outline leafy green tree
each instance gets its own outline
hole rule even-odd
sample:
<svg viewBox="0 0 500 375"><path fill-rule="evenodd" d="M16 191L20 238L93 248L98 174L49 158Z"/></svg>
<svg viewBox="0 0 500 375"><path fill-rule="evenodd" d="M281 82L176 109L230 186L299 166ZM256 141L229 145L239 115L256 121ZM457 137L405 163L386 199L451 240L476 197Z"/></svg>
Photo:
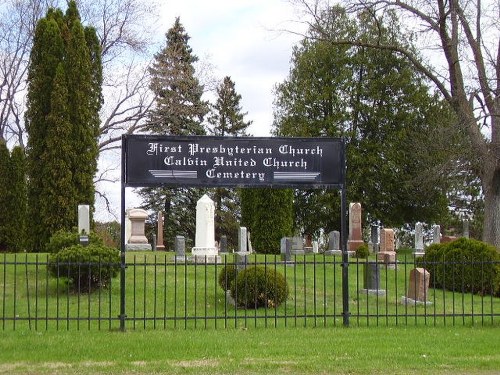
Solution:
<svg viewBox="0 0 500 375"><path fill-rule="evenodd" d="M424 185L422 176L446 159L448 155L439 148L435 154L426 149L429 142L434 141L436 133L450 125L450 111L446 104L430 93L422 76L409 64L395 53L333 43L314 37L315 29L310 29L312 37L304 39L293 51L292 67L288 78L276 88L274 133L282 136L346 137L348 169L347 177L348 201L360 201L368 220L380 220L386 225L400 225L408 222L437 220L446 214L447 204L444 182L436 179ZM342 40L357 35L367 40L375 38L397 39L399 34L398 20L392 17L374 23L363 13L355 19L348 18L343 8L334 7L322 14L322 25L331 33L329 38ZM323 191L296 193L295 210L301 230L316 234L322 226L327 231L337 228L339 211L325 212L326 207L339 208L338 195L330 193L329 197L315 197L314 194L324 195ZM322 223L312 211L330 219ZM325 205L332 198L332 203Z"/></svg>
<svg viewBox="0 0 500 375"><path fill-rule="evenodd" d="M155 55L155 61L150 69L151 79L150 87L155 97L155 103L149 114L149 122L144 128L151 133L167 135L206 135L203 121L209 110L208 103L201 98L204 89L195 76L194 64L198 58L193 53L188 43L190 38L180 21L177 17L174 24L168 31L166 35L166 45L160 52ZM143 208L156 211L161 210L165 212L165 243L168 249L172 249L175 235L184 235L188 246L195 236L196 202L206 192L202 189L188 188L144 188L138 191L143 200Z"/></svg>
<svg viewBox="0 0 500 375"><path fill-rule="evenodd" d="M8 226L8 233L7 240L9 252L20 252L26 250L27 236L26 228L27 220L27 191L26 168L26 159L23 147L17 146L12 149L10 160L9 187L9 207L7 210L9 215Z"/></svg>
<svg viewBox="0 0 500 375"><path fill-rule="evenodd" d="M59 229L70 230L77 222L77 205L84 203L92 206L94 202L94 191L93 178L97 170L99 123L99 112L102 102L102 75L100 47L94 28L82 26L75 1L69 1L66 15L59 9L50 9L47 13L37 24L30 59L28 75L28 98L26 116L26 128L29 136L27 149L29 184L28 188L29 216L38 220L30 220L30 249L41 252L52 234Z"/></svg>
<svg viewBox="0 0 500 375"><path fill-rule="evenodd" d="M406 23L402 38L419 41L421 49L411 48L411 45L400 43L400 39L372 38L368 40L359 35L341 39L336 37L320 22L316 22L321 14L327 10L324 6L311 7L309 0L298 0L310 13L311 25L316 31L314 38L323 40L335 45L362 47L378 52L392 51L426 77L431 87L437 90L454 113L453 133L463 133L467 141L460 149L462 159L468 163L468 171L480 180L484 203L483 240L500 249L500 165L498 161L500 157L500 112L498 83L500 79L498 64L500 32L496 22L491 21L492 2L471 2L462 0L426 2L415 0L389 1L369 1L351 0L347 2L349 10L355 12L362 10L371 18L371 22L375 23L389 13L396 13L403 19L413 21ZM432 59L422 60L421 55L431 53Z"/></svg>
<svg viewBox="0 0 500 375"><path fill-rule="evenodd" d="M247 130L253 121L245 121L246 112L242 112L241 102L241 95L236 92L235 83L227 75L216 89L217 99L215 104L211 105L211 113L208 119L210 125L209 132L215 136L231 136L235 137L240 136L247 136ZM212 195L215 203L215 231L216 239L219 240L222 235L226 235L228 240L228 246L231 248L236 248L238 239L238 229L240 225L239 218L239 198L236 189L216 188Z"/></svg>

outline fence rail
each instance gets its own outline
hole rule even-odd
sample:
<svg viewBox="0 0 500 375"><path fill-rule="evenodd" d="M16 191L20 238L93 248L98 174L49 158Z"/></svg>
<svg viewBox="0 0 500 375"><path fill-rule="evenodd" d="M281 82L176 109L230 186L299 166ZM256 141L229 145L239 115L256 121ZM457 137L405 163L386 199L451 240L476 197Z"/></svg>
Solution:
<svg viewBox="0 0 500 375"><path fill-rule="evenodd" d="M248 264L257 265L282 274L288 282L289 296L280 306L255 309L235 307L231 296L219 286L218 277L224 267L237 266L231 253L222 257L222 264L204 264L180 261L173 253L127 253L125 267L125 279L123 285L118 277L88 293L84 284L70 286L63 277L52 277L47 270L49 257L45 254L0 254L0 322L2 330L21 330L120 329L123 323L128 330L142 329L325 326L342 326L344 317L342 274L343 263L341 256L325 256L321 254L294 256L291 262L282 262L280 256L252 255L248 258ZM430 273L426 301L408 304L405 297L410 287L410 272L418 266L436 271L438 264L419 264L413 256L401 257L394 263L380 263L377 269L379 281L376 291L366 287L367 260L349 259L349 324L361 326L384 325L498 325L500 321L500 298L495 295L494 285L487 283L485 270L492 266L500 267L498 263L475 262L476 277L484 286L479 293L469 288L464 281L470 262L454 262L439 264L444 267L455 267L463 271L464 277L457 277L443 287L437 279L437 271ZM103 265L86 263L79 266L99 269ZM125 316L120 312L124 306Z"/></svg>

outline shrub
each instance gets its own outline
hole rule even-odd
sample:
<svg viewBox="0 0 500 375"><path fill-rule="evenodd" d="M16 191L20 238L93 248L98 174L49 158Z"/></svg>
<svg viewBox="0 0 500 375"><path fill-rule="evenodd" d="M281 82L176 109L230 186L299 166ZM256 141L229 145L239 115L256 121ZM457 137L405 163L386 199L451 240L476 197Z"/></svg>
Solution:
<svg viewBox="0 0 500 375"><path fill-rule="evenodd" d="M115 248L120 249L121 241L121 236L120 223L114 221L112 222L105 222L107 223L96 222L94 226L94 232L91 232L91 235L96 232L96 235L102 239L103 245Z"/></svg>
<svg viewBox="0 0 500 375"><path fill-rule="evenodd" d="M425 268L430 272L431 276L430 282L433 287L455 291L485 294L499 295L500 291L500 256L496 248L483 242L471 239L462 238L448 243L434 244L427 248L424 257L417 259L417 265Z"/></svg>
<svg viewBox="0 0 500 375"><path fill-rule="evenodd" d="M116 249L90 243L88 246L76 245L68 247L49 257L48 268L49 273L55 277L66 278L71 289L81 292L89 292L97 288L108 286L112 278L118 275L120 267L120 252Z"/></svg>
<svg viewBox="0 0 500 375"><path fill-rule="evenodd" d="M261 266L251 266L239 272L234 283L231 286L231 295L236 302L237 306L248 308L259 308L261 307L276 308L287 299L289 292L287 281L281 273L269 268Z"/></svg>
<svg viewBox="0 0 500 375"><path fill-rule="evenodd" d="M355 251L355 257L358 258L368 258L369 254L368 244L364 243L362 245L358 247Z"/></svg>
<svg viewBox="0 0 500 375"><path fill-rule="evenodd" d="M47 252L54 254L59 252L63 249L69 247L80 244L79 232L75 231L69 231L61 230L52 235L46 247ZM91 232L89 235L89 243L95 245L102 246L103 242L101 238L96 234Z"/></svg>
<svg viewBox="0 0 500 375"><path fill-rule="evenodd" d="M218 283L221 288L225 291L230 290L231 286L234 282L236 278L237 272L237 268L233 265L228 265L224 266L219 274L218 279Z"/></svg>

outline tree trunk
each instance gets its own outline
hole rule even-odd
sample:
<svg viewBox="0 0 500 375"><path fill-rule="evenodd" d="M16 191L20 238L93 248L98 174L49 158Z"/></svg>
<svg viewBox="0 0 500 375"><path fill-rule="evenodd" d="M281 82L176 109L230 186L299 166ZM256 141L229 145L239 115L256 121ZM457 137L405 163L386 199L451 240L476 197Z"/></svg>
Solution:
<svg viewBox="0 0 500 375"><path fill-rule="evenodd" d="M491 173L487 173L488 177L483 177L483 186L485 201L483 231L483 241L493 245L498 249L500 249L500 168L496 167Z"/></svg>

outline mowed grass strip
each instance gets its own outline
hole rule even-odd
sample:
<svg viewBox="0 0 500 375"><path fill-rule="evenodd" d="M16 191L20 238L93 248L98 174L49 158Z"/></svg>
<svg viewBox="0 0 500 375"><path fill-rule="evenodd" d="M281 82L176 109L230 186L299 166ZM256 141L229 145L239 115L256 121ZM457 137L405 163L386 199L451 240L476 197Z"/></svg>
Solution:
<svg viewBox="0 0 500 375"><path fill-rule="evenodd" d="M115 332L103 331L64 331L60 332L6 331L0 333L0 374L152 374L157 373L180 374L269 374L455 374L500 374L500 329L496 327L458 327L451 327L290 328L205 330L168 330Z"/></svg>

